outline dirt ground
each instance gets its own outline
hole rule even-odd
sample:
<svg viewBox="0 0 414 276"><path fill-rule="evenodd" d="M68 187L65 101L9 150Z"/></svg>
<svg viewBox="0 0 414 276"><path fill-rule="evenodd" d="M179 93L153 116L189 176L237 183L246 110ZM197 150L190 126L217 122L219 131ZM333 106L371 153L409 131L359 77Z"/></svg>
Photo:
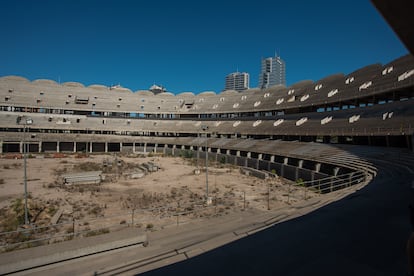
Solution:
<svg viewBox="0 0 414 276"><path fill-rule="evenodd" d="M35 155L27 159L27 185L30 196L28 203L31 223L38 227L50 225L53 216L60 211L59 223L76 221L71 229L68 225L63 232L78 232L116 225L131 224L153 230L173 224L194 219L204 219L211 216L224 215L247 208L265 211L269 208L276 209L301 200L319 195L305 190L301 187L290 185L284 179L276 178L265 180L243 174L234 166L210 162L208 170L208 188L212 203L206 207L206 174L204 168L204 162L200 161L200 174L195 174L196 160L175 157L149 156L134 157L109 155L68 156ZM0 220L1 232L14 230L17 225L10 222L11 217L22 216L24 185L23 159L14 159L4 155L0 160ZM102 170L105 180L99 184L63 185L61 178L61 174L86 171ZM152 162L159 166L159 171L149 173L138 179L131 179L130 174L137 171L137 166L146 162Z"/></svg>

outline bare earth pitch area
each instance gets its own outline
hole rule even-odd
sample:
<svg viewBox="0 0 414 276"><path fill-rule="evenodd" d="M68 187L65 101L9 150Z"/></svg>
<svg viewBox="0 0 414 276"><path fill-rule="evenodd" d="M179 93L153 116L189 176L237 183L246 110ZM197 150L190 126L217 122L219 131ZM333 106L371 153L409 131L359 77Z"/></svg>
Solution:
<svg viewBox="0 0 414 276"><path fill-rule="evenodd" d="M27 184L29 195L28 205L30 222L37 227L50 226L53 222L60 225L46 228L40 234L36 232L31 238L40 238L46 235L53 236L48 242L55 242L67 239L69 234L86 235L92 231L96 234L115 230L132 224L145 230L155 231L164 227L196 219L200 220L215 216L221 216L246 209L252 209L265 211L269 208L273 210L304 199L319 196L278 177L264 180L241 173L238 167L220 163L210 162L208 170L208 181L209 195L213 201L206 206L206 178L204 160L200 160L200 174L195 173L197 166L196 159L188 159L176 157L149 156L81 155L58 155L35 155L27 160ZM13 158L7 155L0 159L0 232L15 231L24 221L24 208L23 161L18 155ZM101 183L72 185L64 185L61 175L86 171L102 171L103 179ZM156 164L159 169L139 178L134 177L139 167L147 161ZM2 245L20 240L12 240L9 235L0 236Z"/></svg>

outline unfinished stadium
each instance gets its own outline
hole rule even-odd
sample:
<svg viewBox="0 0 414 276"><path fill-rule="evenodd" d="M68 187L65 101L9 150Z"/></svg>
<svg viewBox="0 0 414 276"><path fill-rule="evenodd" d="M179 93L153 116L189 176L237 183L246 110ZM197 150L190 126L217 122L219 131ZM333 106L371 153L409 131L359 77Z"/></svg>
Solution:
<svg viewBox="0 0 414 276"><path fill-rule="evenodd" d="M21 77L9 76L0 78L0 99L1 124L0 149L2 153L23 153L23 142L27 143L27 153L57 152L122 153L145 153L152 152L177 155L183 150L200 151L201 155L217 160L225 157L226 163L250 167L260 170L275 171L278 175L295 181L300 178L306 181L313 181L330 176L338 176L361 171L373 174L372 168L363 165L346 149L359 148L363 151L370 150L377 146L385 147L379 151L386 152L385 148L398 147L413 150L413 125L414 111L412 107L414 80L414 57L408 54L385 65L375 64L359 69L347 75L336 74L315 82L303 81L287 87L273 87L265 90L251 89L241 93L234 91L225 91L219 94L206 92L195 95L188 92L175 95L168 93L154 95L148 91L138 91L134 93L124 88L111 88L100 85L85 86L74 82L59 84L50 80L36 80L31 82Z"/></svg>
<svg viewBox="0 0 414 276"><path fill-rule="evenodd" d="M360 68L349 74L335 74L315 82L306 80L287 87L277 86L266 89L251 89L243 92L225 91L221 93L205 92L198 94L187 92L176 95L167 92L155 95L148 91L133 92L126 88L91 85L87 87L80 83L70 82L60 84L50 80L30 80L17 76L0 77L0 153L4 155L23 154L78 153L146 155L151 154L178 156L191 152L196 156L242 167L257 174L262 172L274 174L324 194L345 190L356 197L367 194L377 196L376 202L399 198L399 209L404 201L399 195L383 199L383 193L374 190L382 186L373 184L396 181L400 189L405 189L413 177L414 119L414 57L409 54L386 64L375 64ZM352 200L364 203L360 206L339 200L336 207L320 207L329 202L313 201L297 207L295 211L318 208L326 214L325 208L335 208L327 217L319 215L317 221L322 218L324 231L334 231L339 224L334 218L350 208L362 208L372 216L366 221L362 211L360 220L379 225L389 212L387 225L392 228L395 212L386 204L380 208L362 197ZM227 236L206 249L202 249L201 240L185 247L168 257L178 261L186 259L263 229L270 229L251 236L258 240L275 225L287 220L288 214L274 215L262 221L243 226L241 230L232 230L234 237ZM132 270L137 273L165 265L163 252L149 257L156 265L152 267L134 263ZM204 273L216 273L217 269L234 267L228 261ZM232 260L251 258L251 254L232 253ZM359 245L347 244L349 252L357 251ZM362 226L356 222L342 227L353 229ZM191 267L207 260L192 258ZM305 230L315 235L321 229L309 227ZM211 253L232 250L224 246ZM398 188L386 186L397 194ZM386 268L395 271L395 263ZM289 258L281 251L279 258ZM235 246L241 246L249 240L244 240ZM367 248L373 246L368 238ZM342 195L331 200L335 201L346 195ZM372 211L379 217L373 219ZM337 246L333 240L329 245ZM265 270L272 274L275 270Z"/></svg>

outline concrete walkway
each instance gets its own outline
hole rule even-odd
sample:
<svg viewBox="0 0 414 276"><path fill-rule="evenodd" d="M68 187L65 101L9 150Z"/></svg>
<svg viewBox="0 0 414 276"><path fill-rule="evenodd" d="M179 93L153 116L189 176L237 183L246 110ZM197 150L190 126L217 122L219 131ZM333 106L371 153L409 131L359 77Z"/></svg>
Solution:
<svg viewBox="0 0 414 276"><path fill-rule="evenodd" d="M68 260L76 259L87 256L129 246L137 245L141 245L147 242L146 234L135 228L127 228L122 230L103 235L101 235L85 238L81 238L59 243L8 252L0 254L0 275L22 271L51 264L57 263Z"/></svg>

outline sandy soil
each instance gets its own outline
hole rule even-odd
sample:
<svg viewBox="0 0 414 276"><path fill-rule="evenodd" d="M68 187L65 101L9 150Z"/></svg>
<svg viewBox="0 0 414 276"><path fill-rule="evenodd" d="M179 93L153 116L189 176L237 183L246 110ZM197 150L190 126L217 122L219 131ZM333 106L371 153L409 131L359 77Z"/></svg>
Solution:
<svg viewBox="0 0 414 276"><path fill-rule="evenodd" d="M209 194L212 198L212 204L206 208L205 202L206 186L206 176L203 166L199 175L195 174L195 160L172 157L134 157L107 155L91 155L86 158L77 158L73 155L62 158L48 158L44 155L35 155L34 158L27 159L27 187L31 197L29 203L31 219L36 226L50 225L51 218L60 209L63 213L58 223L76 221L75 232L113 225L133 224L154 230L158 228L177 223L177 213L181 214L179 218L181 223L193 219L204 219L210 216L223 215L246 208L266 211L268 207L275 209L286 205L303 199L305 192L303 188L290 186L284 179L263 180L242 174L236 166L210 163L208 172ZM0 208L4 217L11 212L11 206L18 198L22 199L24 194L23 174L23 159L12 159L0 158ZM98 169L104 171L105 180L100 184L65 186L60 179L61 174ZM127 176L136 170L137 165L151 161L160 167L159 171L150 173L139 179L131 179ZM307 191L307 197L320 196ZM104 163L114 165L109 168L103 166Z"/></svg>

